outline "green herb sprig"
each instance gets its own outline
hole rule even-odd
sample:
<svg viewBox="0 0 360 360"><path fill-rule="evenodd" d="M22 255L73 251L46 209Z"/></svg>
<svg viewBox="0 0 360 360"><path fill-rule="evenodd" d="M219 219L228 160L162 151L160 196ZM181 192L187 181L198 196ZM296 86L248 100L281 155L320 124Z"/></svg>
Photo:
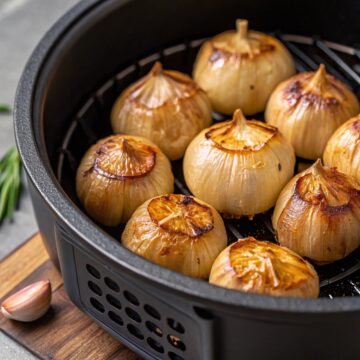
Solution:
<svg viewBox="0 0 360 360"><path fill-rule="evenodd" d="M0 160L0 223L6 218L12 220L14 211L17 205L20 193L21 185L21 163L19 154L16 147L11 147Z"/></svg>
<svg viewBox="0 0 360 360"><path fill-rule="evenodd" d="M11 111L11 109L9 105L4 104L0 104L0 113L10 113Z"/></svg>

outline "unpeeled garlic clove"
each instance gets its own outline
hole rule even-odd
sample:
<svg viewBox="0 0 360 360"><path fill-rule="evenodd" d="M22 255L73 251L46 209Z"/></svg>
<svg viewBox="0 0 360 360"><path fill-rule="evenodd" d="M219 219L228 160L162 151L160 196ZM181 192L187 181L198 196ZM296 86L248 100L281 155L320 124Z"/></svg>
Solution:
<svg viewBox="0 0 360 360"><path fill-rule="evenodd" d="M51 301L52 294L51 289L51 284L49 280L45 281L40 281L32 284L20 290L3 301L1 307L1 311L4 316L9 319L25 322L33 321L39 318L45 314L49 308Z"/></svg>
<svg viewBox="0 0 360 360"><path fill-rule="evenodd" d="M278 128L287 140L291 142L297 156L314 161L322 155L328 140L337 128L350 118L358 113L360 109L358 99L345 84L326 73L325 67L322 63L316 72L307 72L298 74L283 82L275 89L270 98L266 108L265 117L266 122Z"/></svg>

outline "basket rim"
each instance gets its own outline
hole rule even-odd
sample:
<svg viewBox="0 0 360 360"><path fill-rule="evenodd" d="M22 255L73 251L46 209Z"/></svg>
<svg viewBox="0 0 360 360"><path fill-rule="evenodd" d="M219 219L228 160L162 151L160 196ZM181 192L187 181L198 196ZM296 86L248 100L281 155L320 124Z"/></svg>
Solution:
<svg viewBox="0 0 360 360"><path fill-rule="evenodd" d="M88 21L89 17L95 14L94 9L111 10L115 3L108 0L82 0L59 19L44 36L32 54L23 71L17 90L14 109L14 124L16 143L25 169L31 182L46 202L49 207L57 216L65 224L85 243L87 248L109 259L114 263L151 281L174 291L196 299L201 303L224 307L240 307L248 309L254 309L296 313L332 313L360 311L360 297L304 299L267 296L241 292L217 287L200 280L194 279L154 264L145 259L114 243L113 238L101 229L88 217L72 203L56 179L45 154L41 154L41 144L37 143L33 126L35 115L40 113L38 97L41 92L40 78L43 74L44 65L48 63L55 50L64 40L64 36L72 30L75 24ZM120 6L132 0L119 0L115 6Z"/></svg>

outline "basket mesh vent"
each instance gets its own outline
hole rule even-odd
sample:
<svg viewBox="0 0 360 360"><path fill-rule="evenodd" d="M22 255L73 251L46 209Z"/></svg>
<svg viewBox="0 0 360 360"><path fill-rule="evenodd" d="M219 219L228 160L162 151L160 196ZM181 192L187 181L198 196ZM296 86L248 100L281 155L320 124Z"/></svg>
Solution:
<svg viewBox="0 0 360 360"><path fill-rule="evenodd" d="M81 301L88 312L97 319L108 326L122 338L131 342L134 346L139 347L156 358L181 360L202 358L196 351L200 348L199 339L192 339L190 335L198 333L198 326L191 318L158 299L152 294L148 294L125 278L111 273L101 265L83 253L75 249L75 260L78 273L78 279Z"/></svg>

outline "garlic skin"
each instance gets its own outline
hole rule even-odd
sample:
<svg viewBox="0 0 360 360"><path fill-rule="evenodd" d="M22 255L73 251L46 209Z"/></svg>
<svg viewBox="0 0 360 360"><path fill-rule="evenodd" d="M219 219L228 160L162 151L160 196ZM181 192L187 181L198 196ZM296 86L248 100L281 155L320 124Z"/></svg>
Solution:
<svg viewBox="0 0 360 360"><path fill-rule="evenodd" d="M237 218L245 215L250 216L266 211L274 205L281 190L293 175L295 160L294 152L291 146L282 136L276 128L259 121L253 120L246 121L240 109L234 112L233 120L219 123L201 132L190 144L185 154L183 166L186 184L194 195L212 205L225 216Z"/></svg>
<svg viewBox="0 0 360 360"><path fill-rule="evenodd" d="M222 219L216 210L211 206L202 201L191 196L171 194L157 197L147 201L136 210L126 226L121 239L123 246L157 264L193 277L207 279L213 262L222 249L226 248L227 238L227 233Z"/></svg>
<svg viewBox="0 0 360 360"><path fill-rule="evenodd" d="M264 111L268 99L271 93L278 84L295 73L294 61L285 46L278 40L266 34L249 30L247 20L238 19L236 23L237 30L224 32L205 42L201 47L194 65L193 76L195 80L206 92L210 98L214 110L227 114L232 114L237 108L241 108L245 115L251 115Z"/></svg>
<svg viewBox="0 0 360 360"><path fill-rule="evenodd" d="M125 89L114 104L111 114L111 124L115 133L123 133L145 137L156 143L170 160L176 160L182 157L187 146L196 134L211 124L212 120L211 116L212 112L210 101L205 93L189 76L177 71L163 70L160 63L156 62L150 73Z"/></svg>
<svg viewBox="0 0 360 360"><path fill-rule="evenodd" d="M88 150L84 156L77 171L76 182L77 196L90 216L104 225L111 226L116 226L127 221L138 206L148 199L158 195L174 192L174 179L169 161L159 148L148 139L127 135L113 135L99 141Z"/></svg>
<svg viewBox="0 0 360 360"><path fill-rule="evenodd" d="M232 244L222 251L215 261L212 267L209 282L215 285L227 288L260 294L279 296L314 298L318 297L319 293L319 279L317 274L311 264L292 251L284 247L265 241L259 241L252 237L247 237Z"/></svg>
<svg viewBox="0 0 360 360"><path fill-rule="evenodd" d="M360 244L360 186L355 179L332 168L322 165L320 159L310 168L295 176L285 187L281 193L275 207L272 219L273 226L276 231L276 235L280 244L289 248L301 255L321 264L335 261L343 258L356 249Z"/></svg>
<svg viewBox="0 0 360 360"><path fill-rule="evenodd" d="M326 73L325 67L322 63L316 72L307 72L298 74L291 78L281 83L275 90L271 96L266 108L265 117L266 122L279 128L284 137L290 141L294 148L297 156L311 160L315 160L321 157L325 148L327 141L337 128L348 119L358 114L360 110L358 101L355 95L348 89L346 85L332 76Z"/></svg>
<svg viewBox="0 0 360 360"><path fill-rule="evenodd" d="M36 320L41 317L46 313L50 306L52 296L51 285L49 281L39 281L28 286L20 290L3 301L1 305L1 311L4 316L9 319L25 322L30 322Z"/></svg>
<svg viewBox="0 0 360 360"><path fill-rule="evenodd" d="M340 171L348 175L353 176L360 182L360 114L349 120L337 129L333 135L330 138L326 146L323 156L324 164L328 166L335 167Z"/></svg>

